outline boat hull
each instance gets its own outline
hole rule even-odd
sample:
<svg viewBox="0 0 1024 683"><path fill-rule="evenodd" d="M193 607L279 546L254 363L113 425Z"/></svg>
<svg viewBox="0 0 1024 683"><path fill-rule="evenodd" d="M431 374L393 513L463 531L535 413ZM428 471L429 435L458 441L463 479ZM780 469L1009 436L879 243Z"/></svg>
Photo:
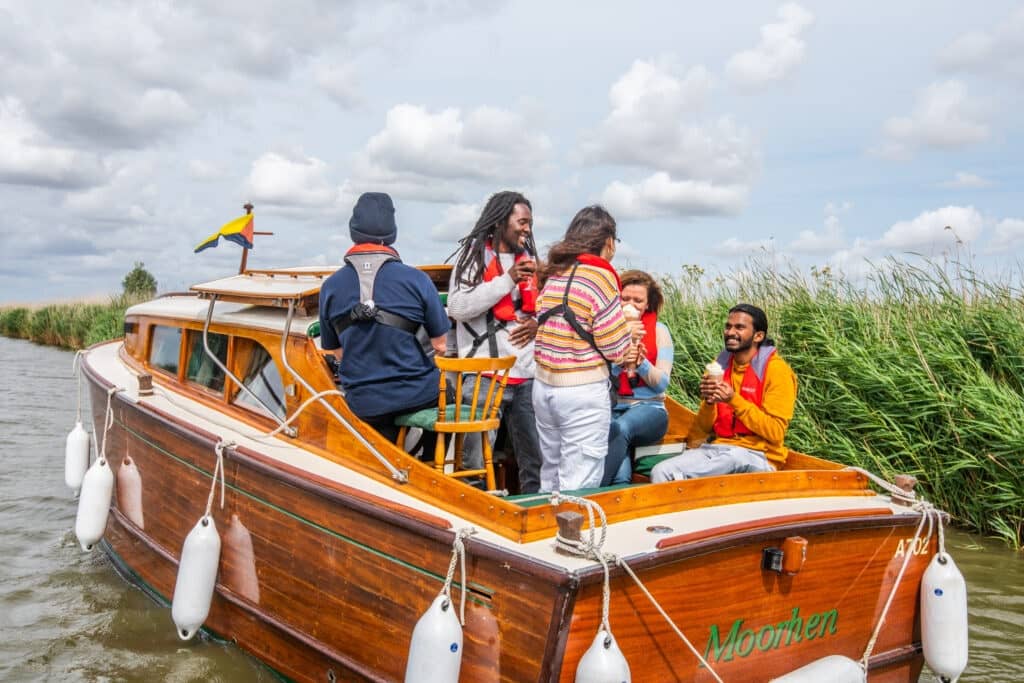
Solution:
<svg viewBox="0 0 1024 683"><path fill-rule="evenodd" d="M224 541L216 589L205 629L234 642L292 680L402 680L413 626L444 585L455 530L445 518L399 505L281 463L253 450L234 446L224 454L226 494L222 508L217 484L211 510ZM856 513L789 519L731 528L716 528L714 507L708 508L707 531L687 537L666 537L657 550L628 560L643 583L724 680L764 680L836 652L859 660L903 561L900 549L913 554L871 658L870 681L916 681L922 662L917 623L917 588L934 547L910 543L918 516ZM598 566L572 571L472 537L467 542L467 599L461 681L570 681L600 622L603 574ZM173 590L184 537L207 508L219 437L144 403L115 394L105 453L116 472L130 456L142 482L129 507L116 491L104 545L129 575L166 603ZM631 579L619 568L612 574L610 623L637 681L712 680ZM761 570L762 551L795 535L808 539L807 561L795 577ZM109 384L87 365L95 427L102 431Z"/></svg>

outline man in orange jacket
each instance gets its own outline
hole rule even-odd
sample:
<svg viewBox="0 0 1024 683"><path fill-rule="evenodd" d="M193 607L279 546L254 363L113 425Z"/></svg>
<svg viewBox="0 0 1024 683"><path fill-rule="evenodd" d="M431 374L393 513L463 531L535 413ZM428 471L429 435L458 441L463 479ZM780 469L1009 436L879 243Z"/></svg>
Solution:
<svg viewBox="0 0 1024 683"><path fill-rule="evenodd" d="M737 473L770 471L784 465L788 452L782 441L792 417L797 394L797 379L791 368L777 353L774 342L767 337L768 323L764 311L749 304L739 304L730 309L723 336L725 348L716 359L725 373L719 377L705 374L700 385L702 400L687 437L689 448L682 454L659 463L651 472L651 481L656 482Z"/></svg>

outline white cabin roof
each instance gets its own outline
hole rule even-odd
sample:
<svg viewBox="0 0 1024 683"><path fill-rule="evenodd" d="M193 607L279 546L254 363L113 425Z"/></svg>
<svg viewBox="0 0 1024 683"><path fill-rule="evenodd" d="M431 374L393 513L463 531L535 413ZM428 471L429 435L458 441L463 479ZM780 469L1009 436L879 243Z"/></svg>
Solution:
<svg viewBox="0 0 1024 683"><path fill-rule="evenodd" d="M294 303L296 308L315 309L318 299L320 287L326 277L334 272L335 268L298 267L294 268L273 270L249 270L244 273L191 286L191 290L197 292L200 298L209 299L215 297L219 300L258 305L280 307L287 307L289 303Z"/></svg>
<svg viewBox="0 0 1024 683"><path fill-rule="evenodd" d="M286 320L286 312L280 308L223 301L216 302L212 319L214 323L261 329L279 333L283 332ZM126 316L138 315L162 317L179 320L205 322L210 302L193 295L179 294L162 297L132 306L126 312ZM318 320L315 310L313 315L295 313L290 332L297 334L304 334L311 323Z"/></svg>

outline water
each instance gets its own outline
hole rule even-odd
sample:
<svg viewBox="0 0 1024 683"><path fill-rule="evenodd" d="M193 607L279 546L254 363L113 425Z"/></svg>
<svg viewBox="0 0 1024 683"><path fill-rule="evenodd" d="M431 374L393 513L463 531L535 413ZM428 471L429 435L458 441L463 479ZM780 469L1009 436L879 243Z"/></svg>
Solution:
<svg viewBox="0 0 1024 683"><path fill-rule="evenodd" d="M78 548L73 531L76 501L63 484L64 439L75 421L77 391L71 353L0 337L0 514L0 634L0 681L223 681L276 681L274 674L234 646L207 640L182 644L175 635L168 608L158 605L118 576L102 553L85 554ZM1014 553L998 542L953 531L947 535L947 545L968 581L971 634L970 663L961 681L1024 681L1024 660L1018 656L1020 635L1024 633L1024 554Z"/></svg>

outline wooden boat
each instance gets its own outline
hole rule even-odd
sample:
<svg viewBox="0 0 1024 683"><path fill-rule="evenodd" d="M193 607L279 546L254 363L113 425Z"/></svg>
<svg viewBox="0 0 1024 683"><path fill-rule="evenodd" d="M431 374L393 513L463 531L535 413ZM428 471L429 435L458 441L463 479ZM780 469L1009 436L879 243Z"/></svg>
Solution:
<svg viewBox="0 0 1024 683"><path fill-rule="evenodd" d="M331 373L313 335L319 287L330 270L254 271L193 287L191 294L166 296L128 309L123 339L93 346L81 364L90 388L94 433L118 479L101 545L121 571L166 604L174 591L183 540L208 508L223 538L216 587L204 629L234 642L291 680L402 680L415 624L445 585L457 538L464 539L466 576L453 582L466 592L461 681L570 681L603 622L609 625L636 681L768 680L831 654L865 661L870 681L917 681L923 662L918 607L920 579L936 549L934 535L923 533L925 512L899 495L875 492L866 473L794 451L782 471L655 484L639 483L566 497L494 495L447 476L409 455L360 422L336 393ZM582 533L584 557L555 540L570 537L571 514L597 514L594 527ZM664 448L680 444L693 413L669 400L670 425ZM249 388L241 391L204 352L205 346ZM447 267L425 267L443 294L449 280ZM215 477L219 452L223 458L223 504ZM606 584L610 600L606 620L602 610ZM133 483L121 471L134 466Z"/></svg>

